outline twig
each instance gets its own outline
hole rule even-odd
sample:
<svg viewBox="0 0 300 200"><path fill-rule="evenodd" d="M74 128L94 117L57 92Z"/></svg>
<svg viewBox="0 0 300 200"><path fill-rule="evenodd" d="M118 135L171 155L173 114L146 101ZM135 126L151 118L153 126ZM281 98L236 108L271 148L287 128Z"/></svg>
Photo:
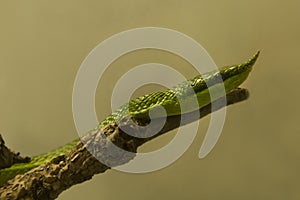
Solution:
<svg viewBox="0 0 300 200"><path fill-rule="evenodd" d="M111 142L125 150L131 152L136 152L138 147L148 141L173 129L177 128L180 124L181 116L173 116L167 118L165 125L159 133L152 137L144 139L127 135L123 130L130 129L137 131L136 126L130 119L126 119L117 124L110 124L101 129L96 130L83 138L82 142L78 142L70 152L64 155L55 158L49 162L38 167L22 175L18 175L4 186L0 188L0 199L14 200L15 199L44 199L42 200L55 199L61 193L72 186L83 182L92 178L93 175L104 172L110 168L97 160L89 151L93 151L92 153L103 160L111 166L116 166L128 162L135 157L130 153L127 154L123 151L113 158L109 156L109 146ZM238 103L248 98L249 94L246 89L237 89L226 95L228 105ZM214 110L211 110L211 104L200 109L201 118L225 106L221 102L225 99L222 98L215 101L215 105ZM185 114L184 119L184 125L199 119L198 111ZM148 134L147 130L138 133L141 134Z"/></svg>
<svg viewBox="0 0 300 200"><path fill-rule="evenodd" d="M30 158L28 157L22 157L19 152L16 153L8 148L9 147L6 147L4 139L3 140L1 133L0 136L0 169L7 168L13 165L13 164L20 163L26 163L30 162Z"/></svg>

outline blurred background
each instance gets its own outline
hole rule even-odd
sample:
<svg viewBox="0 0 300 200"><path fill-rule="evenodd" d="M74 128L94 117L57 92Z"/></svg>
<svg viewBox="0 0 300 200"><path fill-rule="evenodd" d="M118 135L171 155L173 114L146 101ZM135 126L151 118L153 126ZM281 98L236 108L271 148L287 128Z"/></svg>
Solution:
<svg viewBox="0 0 300 200"><path fill-rule="evenodd" d="M202 120L196 140L184 155L170 166L156 172L144 174L129 174L110 170L82 184L75 186L61 194L58 199L64 200L73 199L143 199L147 200L162 199L207 199L211 200L240 199L258 199L265 200L286 199L293 200L300 199L300 174L299 117L299 102L300 98L298 78L300 74L299 57L299 44L300 26L299 1L293 0L288 1L270 0L261 1L255 0L250 1L230 0L222 1L166 0L88 1L47 1L27 0L25 1L0 1L0 132L5 139L8 146L27 155L36 155L56 148L78 137L75 128L72 115L72 89L77 71L86 56L96 45L114 34L133 28L149 26L170 28L188 35L204 46L218 66L240 63L247 59L259 49L262 51L260 57L247 81L242 85L250 90L250 97L247 101L227 108L226 122L220 139L214 149L205 159L198 160L198 152L210 120L208 116ZM100 121L110 113L110 95L117 80L132 67L142 63L155 62L168 65L176 69L189 79L197 74L191 65L181 58L173 54L156 50L145 50L130 53L119 58L111 65L99 83L96 100L97 113ZM175 132L159 138L143 146L140 151L150 151L164 145L174 136ZM139 89L134 95L138 95L158 89L158 85L148 85Z"/></svg>

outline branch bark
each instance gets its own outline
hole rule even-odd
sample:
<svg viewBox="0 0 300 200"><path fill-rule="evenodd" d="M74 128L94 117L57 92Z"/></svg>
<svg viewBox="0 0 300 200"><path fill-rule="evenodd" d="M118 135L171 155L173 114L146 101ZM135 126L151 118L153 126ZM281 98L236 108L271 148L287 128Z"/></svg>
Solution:
<svg viewBox="0 0 300 200"><path fill-rule="evenodd" d="M130 119L125 119L117 124L110 124L101 129L94 130L77 143L71 151L64 155L55 158L49 162L33 169L23 175L18 175L4 186L0 188L0 199L7 199L11 200L18 199L39 199L48 200L57 198L60 193L74 185L81 183L90 179L96 174L102 173L111 168L107 166L113 166L121 165L128 162L133 159L137 148L148 141L182 125L187 124L199 119L199 110L201 115L200 118L205 116L228 105L234 104L246 100L250 93L245 89L236 89L226 95L227 105L223 104L225 97L218 99L214 103L213 111L211 104L204 107L197 111L177 116L168 117L164 126L157 134L148 138L139 138L128 135L125 130L133 131L138 134L146 136L150 134L152 130L141 129ZM127 151L114 152L113 158L111 152L111 143ZM97 158L101 158L107 165L100 162L92 155L97 155ZM154 126L159 122L160 118L153 122Z"/></svg>

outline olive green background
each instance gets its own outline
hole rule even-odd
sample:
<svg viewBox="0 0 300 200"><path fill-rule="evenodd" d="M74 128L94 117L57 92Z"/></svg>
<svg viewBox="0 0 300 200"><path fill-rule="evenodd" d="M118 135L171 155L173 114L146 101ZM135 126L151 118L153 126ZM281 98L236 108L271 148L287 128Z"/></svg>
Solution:
<svg viewBox="0 0 300 200"><path fill-rule="evenodd" d="M263 51L251 75L243 86L250 90L251 97L247 101L228 108L226 121L221 138L211 153L204 160L199 160L197 155L210 118L202 119L198 136L189 150L177 161L167 168L152 173L142 174L128 174L110 170L104 174L95 176L93 180L73 187L62 194L58 199L143 199L147 200L162 199L207 199L211 200L244 199L256 199L267 200L284 199L293 200L300 199L299 171L300 167L299 126L299 81L299 44L300 26L299 1L259 0L246 1L236 0L217 1L141 0L114 1L66 0L44 0L8 1L0 0L0 131L6 140L8 146L27 155L33 155L48 151L66 143L77 137L72 115L72 89L76 74L82 61L95 46L113 34L136 27L154 26L174 29L190 36L203 45L210 54L218 66L239 63L251 56L258 49ZM97 109L100 120L110 113L110 95L114 84L120 76L135 65L150 62L157 62L169 65L180 71L187 77L196 76L196 71L182 59L169 53L152 50L133 52L122 57L112 64L99 84L97 95ZM146 145L140 150L148 151L164 144L173 136L171 133ZM148 86L136 91L138 95L157 87Z"/></svg>

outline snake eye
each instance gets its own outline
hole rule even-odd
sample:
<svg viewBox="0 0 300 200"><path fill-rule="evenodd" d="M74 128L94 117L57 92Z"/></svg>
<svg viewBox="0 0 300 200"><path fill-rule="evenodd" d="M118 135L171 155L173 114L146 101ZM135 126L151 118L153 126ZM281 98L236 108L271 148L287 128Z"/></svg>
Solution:
<svg viewBox="0 0 300 200"><path fill-rule="evenodd" d="M194 80L191 84L192 88L193 86L194 88L195 84L196 86L199 81L199 78L198 80Z"/></svg>

